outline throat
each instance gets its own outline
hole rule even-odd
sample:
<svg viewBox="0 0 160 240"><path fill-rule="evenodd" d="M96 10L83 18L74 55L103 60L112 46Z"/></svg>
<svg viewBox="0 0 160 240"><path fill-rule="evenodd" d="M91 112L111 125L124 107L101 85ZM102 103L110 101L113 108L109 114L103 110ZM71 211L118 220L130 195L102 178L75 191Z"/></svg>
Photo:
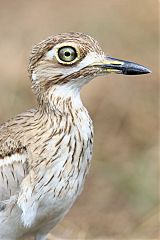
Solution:
<svg viewBox="0 0 160 240"><path fill-rule="evenodd" d="M49 112L60 114L60 115L67 114L71 111L72 112L76 111L83 107L83 106L80 95L80 89L76 88L69 87L64 85L57 85L59 86L54 86L45 93L44 94L42 98L41 104L40 104L42 108Z"/></svg>

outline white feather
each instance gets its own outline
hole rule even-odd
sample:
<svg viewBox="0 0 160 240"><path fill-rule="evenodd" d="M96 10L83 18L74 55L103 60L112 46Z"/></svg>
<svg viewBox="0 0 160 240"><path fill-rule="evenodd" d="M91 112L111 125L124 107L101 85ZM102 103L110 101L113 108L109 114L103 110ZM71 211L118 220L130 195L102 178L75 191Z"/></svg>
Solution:
<svg viewBox="0 0 160 240"><path fill-rule="evenodd" d="M27 154L22 153L24 154L22 154L16 153L10 156L6 156L4 159L0 159L0 167L9 165L13 163L14 162L20 162L24 163L25 162L27 158Z"/></svg>
<svg viewBox="0 0 160 240"><path fill-rule="evenodd" d="M37 78L36 74L33 72L32 75L32 79L34 82Z"/></svg>
<svg viewBox="0 0 160 240"><path fill-rule="evenodd" d="M48 60L52 60L55 54L55 49L53 47L51 50L47 52L46 57Z"/></svg>

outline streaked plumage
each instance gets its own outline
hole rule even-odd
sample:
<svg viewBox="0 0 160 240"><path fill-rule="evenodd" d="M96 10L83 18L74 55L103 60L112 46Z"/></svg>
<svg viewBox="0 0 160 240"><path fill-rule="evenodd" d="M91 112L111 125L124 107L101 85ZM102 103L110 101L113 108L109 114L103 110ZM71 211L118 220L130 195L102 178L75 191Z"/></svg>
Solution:
<svg viewBox="0 0 160 240"><path fill-rule="evenodd" d="M47 234L64 216L67 213L82 190L89 167L92 154L93 138L93 129L92 122L87 111L83 105L80 98L80 90L83 85L90 81L93 77L113 71L120 73L124 62L120 60L107 59L98 44L93 38L81 33L68 33L50 37L35 46L32 51L29 64L29 74L32 84L32 88L37 98L38 104L37 109L32 109L19 115L0 126L0 240L14 240L34 235L37 240L45 240ZM135 65L138 69L139 73L146 73L150 71L142 66ZM65 55L60 60L59 50L62 49ZM130 69L130 74L133 73L133 69ZM66 62L62 60L66 58Z"/></svg>

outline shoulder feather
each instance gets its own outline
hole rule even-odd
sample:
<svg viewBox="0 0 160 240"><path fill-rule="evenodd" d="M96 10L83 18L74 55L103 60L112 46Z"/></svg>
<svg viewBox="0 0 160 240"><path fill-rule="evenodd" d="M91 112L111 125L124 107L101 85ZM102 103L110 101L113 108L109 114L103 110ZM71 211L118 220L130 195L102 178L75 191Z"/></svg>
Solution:
<svg viewBox="0 0 160 240"><path fill-rule="evenodd" d="M0 128L0 201L4 201L15 195L19 191L20 185L22 181L25 177L27 175L28 169L27 162L28 156L27 151L25 146L23 146L20 140L15 139L14 134L13 132L12 132L6 127L2 125Z"/></svg>

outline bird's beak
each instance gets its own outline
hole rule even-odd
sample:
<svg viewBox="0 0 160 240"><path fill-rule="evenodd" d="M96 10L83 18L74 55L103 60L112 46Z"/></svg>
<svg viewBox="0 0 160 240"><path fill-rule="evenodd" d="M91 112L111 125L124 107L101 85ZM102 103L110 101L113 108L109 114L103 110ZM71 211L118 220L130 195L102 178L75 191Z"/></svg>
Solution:
<svg viewBox="0 0 160 240"><path fill-rule="evenodd" d="M136 63L124 60L122 60L110 57L105 57L104 61L98 64L100 68L101 68L103 72L110 73L114 72L115 73L129 75L133 75L144 74L151 73L151 71L147 68L143 66Z"/></svg>

